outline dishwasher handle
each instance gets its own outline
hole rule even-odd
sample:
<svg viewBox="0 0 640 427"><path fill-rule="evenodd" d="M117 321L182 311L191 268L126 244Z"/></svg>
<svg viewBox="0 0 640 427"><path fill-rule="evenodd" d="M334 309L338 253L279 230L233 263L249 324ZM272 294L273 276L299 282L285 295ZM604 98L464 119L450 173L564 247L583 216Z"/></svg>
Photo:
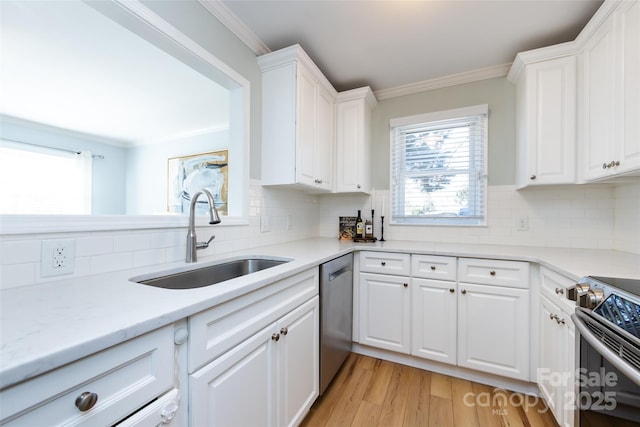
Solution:
<svg viewBox="0 0 640 427"><path fill-rule="evenodd" d="M351 266L348 265L334 272L330 273L328 277L328 281L330 282L334 280L338 277L344 273L348 271L351 271Z"/></svg>

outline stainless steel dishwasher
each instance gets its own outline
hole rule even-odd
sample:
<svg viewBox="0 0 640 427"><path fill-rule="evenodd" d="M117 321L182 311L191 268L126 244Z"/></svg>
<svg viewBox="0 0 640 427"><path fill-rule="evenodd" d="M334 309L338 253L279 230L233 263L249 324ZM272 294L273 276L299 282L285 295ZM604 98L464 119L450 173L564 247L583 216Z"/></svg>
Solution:
<svg viewBox="0 0 640 427"><path fill-rule="evenodd" d="M353 254L349 254L337 258L320 265L320 395L322 395L340 367L341 367L351 350L352 346L353 287Z"/></svg>

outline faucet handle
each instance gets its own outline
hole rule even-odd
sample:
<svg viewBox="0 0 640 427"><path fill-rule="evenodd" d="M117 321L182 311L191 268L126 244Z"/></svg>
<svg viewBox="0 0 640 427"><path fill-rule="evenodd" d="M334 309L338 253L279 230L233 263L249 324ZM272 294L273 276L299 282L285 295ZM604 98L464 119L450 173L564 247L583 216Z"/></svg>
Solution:
<svg viewBox="0 0 640 427"><path fill-rule="evenodd" d="M197 242L196 245L196 249L203 249L208 248L208 247L211 242L215 237L215 235L212 235L207 242Z"/></svg>

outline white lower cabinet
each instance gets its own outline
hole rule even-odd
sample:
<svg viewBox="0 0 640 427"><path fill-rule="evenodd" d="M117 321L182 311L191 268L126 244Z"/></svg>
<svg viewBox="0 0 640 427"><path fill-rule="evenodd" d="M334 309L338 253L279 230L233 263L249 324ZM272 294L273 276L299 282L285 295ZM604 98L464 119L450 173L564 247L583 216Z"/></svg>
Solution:
<svg viewBox="0 0 640 427"><path fill-rule="evenodd" d="M295 426L301 422L318 395L319 386L319 299L317 295L233 347L191 375L189 381L190 425L195 426ZM288 288L303 290L298 282ZM317 290L317 273L312 276ZM292 283L297 281L285 279Z"/></svg>
<svg viewBox="0 0 640 427"><path fill-rule="evenodd" d="M418 255L412 255L408 271L406 260L401 261L401 254L362 252L360 257L359 294L360 331L359 342L361 344L525 381L530 380L530 317L529 264L525 262ZM410 277L368 273L394 265L397 271L407 272ZM397 258L397 265L389 262Z"/></svg>
<svg viewBox="0 0 640 427"><path fill-rule="evenodd" d="M360 273L360 311L360 343L380 348L408 354L410 350L410 300L409 277L367 273Z"/></svg>
<svg viewBox="0 0 640 427"><path fill-rule="evenodd" d="M463 283L459 283L458 306L458 365L465 367L525 381L529 380L529 339L530 335L529 306L529 290L522 289Z"/></svg>
<svg viewBox="0 0 640 427"><path fill-rule="evenodd" d="M457 361L457 303L456 292L457 284L453 282L415 278L412 278L412 330L411 351L412 355L455 365Z"/></svg>
<svg viewBox="0 0 640 427"><path fill-rule="evenodd" d="M574 308L564 296L564 290L573 285L573 281L547 269L541 268L541 282L543 294L540 299L540 360L537 381L541 394L555 417L559 425L563 427L573 427L574 423L575 401L575 356L576 344L575 327L570 317Z"/></svg>
<svg viewBox="0 0 640 427"><path fill-rule="evenodd" d="M0 391L0 424L4 426L54 426L63 425L84 426L113 425L124 419L174 387L176 383L174 376L174 325L169 325L87 357L6 389ZM179 400L176 389L172 404L171 399L160 410L173 420L179 408ZM145 425L141 420L139 424L125 424L130 425Z"/></svg>

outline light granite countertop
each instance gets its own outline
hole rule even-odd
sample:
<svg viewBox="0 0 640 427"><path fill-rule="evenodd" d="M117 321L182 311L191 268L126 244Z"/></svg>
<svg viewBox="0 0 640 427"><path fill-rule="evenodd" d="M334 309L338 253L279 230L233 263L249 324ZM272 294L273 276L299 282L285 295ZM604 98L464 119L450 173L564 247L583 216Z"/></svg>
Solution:
<svg viewBox="0 0 640 427"><path fill-rule="evenodd" d="M370 244L342 242L332 238L317 238L268 246L203 258L197 264L174 263L61 280L0 291L0 389L7 387L145 333L302 271L352 251L367 250L526 261L542 264L574 280L587 275L640 278L640 255L614 251L578 249L397 241ZM200 267L233 257L258 256L292 258L291 262L208 287L184 290L172 290L152 287L131 282L130 278L169 270L173 272Z"/></svg>

